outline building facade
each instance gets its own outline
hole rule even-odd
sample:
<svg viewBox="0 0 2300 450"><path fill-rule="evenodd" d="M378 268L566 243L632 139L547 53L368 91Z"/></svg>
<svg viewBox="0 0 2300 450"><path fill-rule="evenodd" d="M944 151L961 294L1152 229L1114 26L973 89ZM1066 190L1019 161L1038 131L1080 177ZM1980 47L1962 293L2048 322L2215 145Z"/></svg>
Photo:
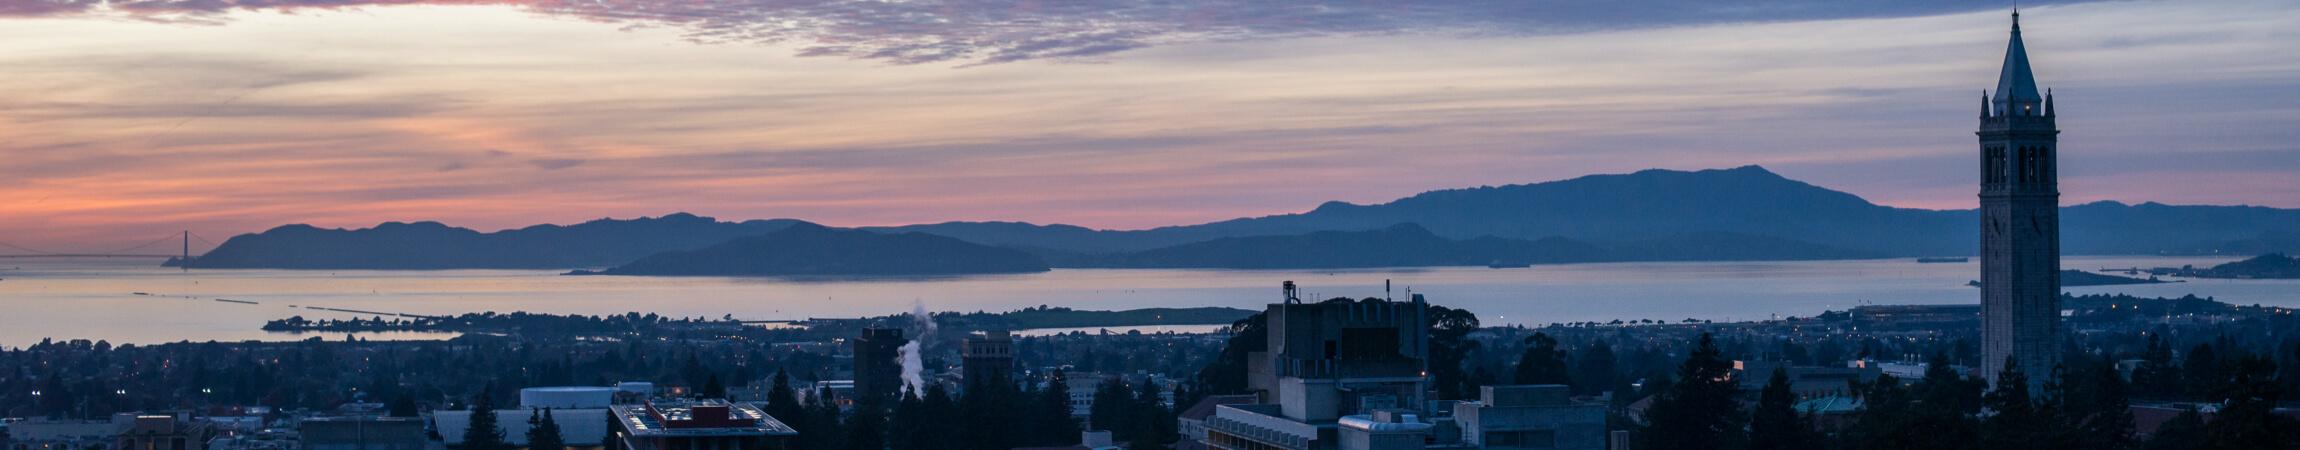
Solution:
<svg viewBox="0 0 2300 450"><path fill-rule="evenodd" d="M903 388L900 348L908 342L902 329L871 327L864 329L861 336L854 341L853 356L854 388L859 401L864 403L895 400Z"/></svg>
<svg viewBox="0 0 2300 450"><path fill-rule="evenodd" d="M1481 386L1479 401L1454 403L1453 417L1460 428L1462 444L1475 448L1511 450L1522 449L1554 449L1603 450L1607 447L1606 404L1600 401L1583 401L1572 398L1568 387L1563 385Z"/></svg>
<svg viewBox="0 0 2300 450"><path fill-rule="evenodd" d="M2053 101L2049 92L2040 94L2032 73L2015 11L2008 48L1993 99L1985 95L1978 136L1981 158L1981 208L1982 370L1993 387L2008 359L2015 360L2033 385L2041 385L2059 360L2059 258L2060 254L2057 181L2057 130Z"/></svg>
<svg viewBox="0 0 2300 450"><path fill-rule="evenodd" d="M962 375L968 386L992 380L1003 380L1012 383L1015 363L1013 350L1013 340L1010 332L1001 330L967 335L962 344Z"/></svg>
<svg viewBox="0 0 2300 450"><path fill-rule="evenodd" d="M1430 437L1429 427L1420 421L1417 412L1425 406L1430 386L1426 363L1429 349L1428 304L1419 294L1406 301L1336 299L1317 303L1302 303L1293 282L1283 284L1284 300L1264 310L1265 348L1248 350L1248 388L1257 392L1262 404L1217 406L1205 423L1207 447L1225 450L1337 450L1349 445L1369 445L1387 448L1409 440L1418 444ZM1345 427L1354 430L1345 441Z"/></svg>

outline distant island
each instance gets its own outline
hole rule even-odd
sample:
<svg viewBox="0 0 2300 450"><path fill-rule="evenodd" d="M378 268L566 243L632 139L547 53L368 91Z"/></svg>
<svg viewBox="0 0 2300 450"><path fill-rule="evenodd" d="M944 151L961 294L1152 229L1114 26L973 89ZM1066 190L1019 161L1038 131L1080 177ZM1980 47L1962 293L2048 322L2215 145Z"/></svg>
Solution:
<svg viewBox="0 0 2300 450"><path fill-rule="evenodd" d="M799 223L759 236L740 238L700 249L663 252L600 271L576 270L568 275L725 276L925 276L1028 273L1049 271L1049 266L1038 256L1018 250L980 245L952 238L919 233L886 233L826 227L809 223Z"/></svg>
<svg viewBox="0 0 2300 450"><path fill-rule="evenodd" d="M1228 268L1290 269L1399 266L1520 266L1529 264L1610 261L1715 261L1968 256L1978 245L1976 211L1896 208L1780 176L1759 166L1695 171L1650 170L1527 184L1432 191L1380 204L1324 203L1310 211L1141 230L1107 230L1016 222L956 222L858 229L890 235L921 234L1029 253L1053 267ZM370 269L560 269L628 266L644 258L663 257L625 270L694 273L803 273L793 260L751 269L668 268L672 252L694 251L807 223L789 218L730 222L681 213L654 218L597 221L484 232L432 222L386 223L367 229L327 229L295 224L238 236L188 262L196 268ZM2195 254L2300 252L2300 210L2247 206L2186 206L2097 202L2062 208L2065 254ZM949 265L982 268L996 264L981 260Z"/></svg>
<svg viewBox="0 0 2300 450"><path fill-rule="evenodd" d="M2182 276L2202 278L2267 279L2291 279L2300 278L2300 259L2280 253L2272 253L2248 259L2217 265L2208 269L2198 270L2183 273Z"/></svg>
<svg viewBox="0 0 2300 450"><path fill-rule="evenodd" d="M2062 270L2060 274L2060 283L2062 287L2106 286L2117 285L2156 284L2173 282L2156 279L2153 275L2149 278L2137 278L2094 273L2077 270ZM1980 286L1980 281L1969 281L1967 285L1976 287Z"/></svg>

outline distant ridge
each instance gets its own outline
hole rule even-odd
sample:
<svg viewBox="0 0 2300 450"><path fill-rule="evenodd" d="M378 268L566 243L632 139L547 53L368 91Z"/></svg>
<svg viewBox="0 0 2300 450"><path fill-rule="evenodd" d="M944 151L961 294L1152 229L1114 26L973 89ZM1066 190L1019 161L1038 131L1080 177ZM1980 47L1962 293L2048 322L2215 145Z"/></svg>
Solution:
<svg viewBox="0 0 2300 450"><path fill-rule="evenodd" d="M598 272L578 271L574 275L728 276L932 276L1045 272L1050 268L1039 257L1019 250L981 245L947 237L918 233L884 233L846 229L837 229L802 222L764 235L745 237L699 249L663 252Z"/></svg>
<svg viewBox="0 0 2300 450"><path fill-rule="evenodd" d="M1015 222L961 222L861 228L879 233L921 233L1031 252L1059 267L1335 267L1374 264L1442 265L1598 261L1810 259L1973 255L1978 247L1977 214L1974 210L1925 210L1876 205L1853 195L1789 179L1756 165L1686 172L1656 169L1525 184L1437 190L1374 205L1328 202L1305 212L1131 231L1097 230L1070 225ZM661 217L537 226L488 234L429 222L383 224L371 229L327 230L296 224L233 238L193 263L204 268L404 269L609 267L666 251L694 250L742 237L762 235L804 222L787 219L727 222L681 213ZM2097 202L2062 208L2064 254L2255 254L2300 251L2300 210L2247 206L2186 206Z"/></svg>
<svg viewBox="0 0 2300 450"><path fill-rule="evenodd" d="M574 225L540 225L488 233L431 222L389 222L367 229L325 229L304 225L286 225L256 234L238 235L193 260L194 268L390 269L528 268L557 269L616 265L663 251L701 248L736 238L779 230L803 222L787 219L722 222L712 218L679 213L660 217L623 220L601 219Z"/></svg>

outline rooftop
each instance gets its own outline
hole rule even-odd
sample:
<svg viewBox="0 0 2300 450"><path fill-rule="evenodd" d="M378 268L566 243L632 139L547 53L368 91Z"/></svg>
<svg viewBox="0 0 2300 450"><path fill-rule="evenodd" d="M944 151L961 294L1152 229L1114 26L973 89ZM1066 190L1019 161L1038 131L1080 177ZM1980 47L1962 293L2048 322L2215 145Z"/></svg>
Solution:
<svg viewBox="0 0 2300 450"><path fill-rule="evenodd" d="M657 400L638 405L616 405L612 407L617 420L636 437L776 436L796 435L797 431L750 404L728 402L724 400Z"/></svg>

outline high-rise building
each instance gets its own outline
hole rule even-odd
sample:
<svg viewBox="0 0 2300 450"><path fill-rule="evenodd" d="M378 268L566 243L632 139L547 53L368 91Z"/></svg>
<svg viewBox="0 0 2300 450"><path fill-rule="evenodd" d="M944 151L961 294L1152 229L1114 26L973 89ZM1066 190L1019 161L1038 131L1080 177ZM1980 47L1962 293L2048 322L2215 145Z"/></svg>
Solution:
<svg viewBox="0 0 2300 450"><path fill-rule="evenodd" d="M1015 362L1011 332L998 330L968 335L962 343L962 373L965 381L970 387L980 383L1001 380L1011 383L1013 379L1012 374Z"/></svg>
<svg viewBox="0 0 2300 450"><path fill-rule="evenodd" d="M2013 15L2011 37L1994 97L1984 95L1978 137L1981 154L1981 263L1983 371L1993 387L2008 358L2017 362L2032 384L2041 386L2058 360L2059 333L2059 232L2056 158L2058 133L2051 93L2039 93L2023 43L2017 10Z"/></svg>
<svg viewBox="0 0 2300 450"><path fill-rule="evenodd" d="M908 342L902 329L872 327L864 329L862 335L854 341L853 354L854 387L858 398L862 403L896 399L901 393L903 386L900 348Z"/></svg>
<svg viewBox="0 0 2300 450"><path fill-rule="evenodd" d="M1418 444L1432 435L1429 424L1419 420L1430 387L1427 365L1429 346L1429 305L1419 294L1406 301L1341 299L1303 304L1292 281L1284 283L1284 302L1270 305L1263 313L1267 338L1263 348L1248 350L1248 388L1257 392L1263 404L1218 405L1206 424L1206 446L1221 450L1391 450L1409 443Z"/></svg>

